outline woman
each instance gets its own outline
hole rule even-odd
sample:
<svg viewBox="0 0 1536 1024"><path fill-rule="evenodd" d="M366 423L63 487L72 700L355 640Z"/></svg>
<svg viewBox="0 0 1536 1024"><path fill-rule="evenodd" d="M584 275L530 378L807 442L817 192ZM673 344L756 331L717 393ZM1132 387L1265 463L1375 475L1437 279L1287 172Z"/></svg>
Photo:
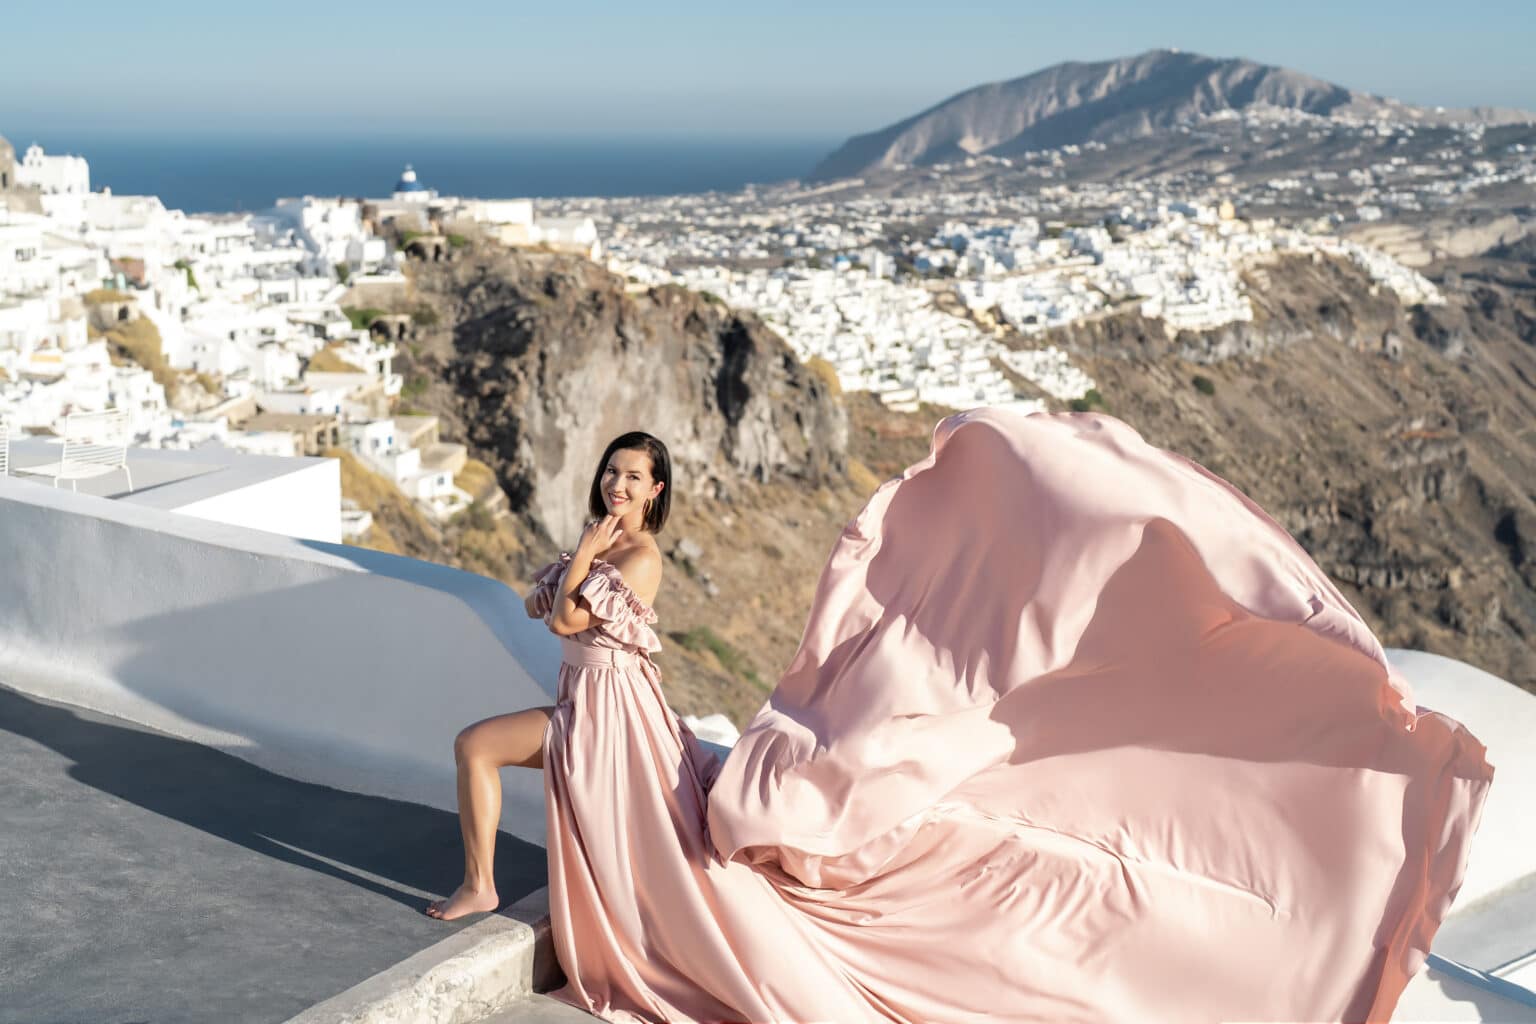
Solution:
<svg viewBox="0 0 1536 1024"><path fill-rule="evenodd" d="M1231 485L1105 414L1032 414L990 408L951 415L936 426L931 454L879 488L833 544L796 654L722 767L666 709L651 660L650 603L600 562L580 585L581 550L551 589L588 599L602 642L566 642L567 660L615 659L598 667L561 668L562 696L545 740L552 928L568 984L553 995L614 1021L872 1021L1387 1020L1456 894L1492 771L1477 740L1450 718L1418 707L1365 624L1290 535ZM562 627L589 624L560 603Z"/></svg>
<svg viewBox="0 0 1536 1024"><path fill-rule="evenodd" d="M565 737L575 692L604 683L614 671L639 671L651 675L659 698L659 676L646 655L661 646L646 625L657 617L650 609L662 577L662 558L655 537L667 520L670 502L670 456L663 442L647 433L631 432L612 440L603 454L588 491L591 516L574 551L539 571L524 607L530 617L542 618L562 640L564 655L559 677L558 704L485 719L462 730L454 744L465 867L464 881L448 899L430 904L425 913L446 920L499 907L493 876L493 855L501 801L499 770L508 765L543 769L550 736ZM548 806L552 830L557 825L558 809L552 799ZM621 617L614 607L621 602L635 611Z"/></svg>

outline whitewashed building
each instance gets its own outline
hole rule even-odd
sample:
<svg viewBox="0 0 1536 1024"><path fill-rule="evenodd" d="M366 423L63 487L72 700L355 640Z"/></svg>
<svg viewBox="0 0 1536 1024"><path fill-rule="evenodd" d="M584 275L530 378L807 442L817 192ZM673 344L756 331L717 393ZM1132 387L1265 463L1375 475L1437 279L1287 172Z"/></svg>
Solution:
<svg viewBox="0 0 1536 1024"><path fill-rule="evenodd" d="M34 144L29 147L16 167L17 182L22 185L35 187L44 194L84 195L90 192L89 164L83 157L71 155L57 156L47 156L41 146Z"/></svg>

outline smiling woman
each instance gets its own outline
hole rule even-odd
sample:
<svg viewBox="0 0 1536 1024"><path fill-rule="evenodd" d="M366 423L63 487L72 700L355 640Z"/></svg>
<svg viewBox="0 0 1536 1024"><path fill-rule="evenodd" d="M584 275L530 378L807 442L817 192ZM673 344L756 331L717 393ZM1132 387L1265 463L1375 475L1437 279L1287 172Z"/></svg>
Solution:
<svg viewBox="0 0 1536 1024"><path fill-rule="evenodd" d="M489 718L465 728L455 740L461 830L465 851L464 881L448 899L430 904L425 913L445 920L497 908L499 901L492 874L496 825L500 814L500 768L514 766L545 769L547 831L576 835L572 804L596 810L612 803L606 794L575 794L588 774L573 767L613 745L606 733L661 728L677 741L687 728L670 709L661 693L659 672L649 657L662 646L650 626L658 618L651 606L661 582L662 556L654 537L665 525L670 507L671 467L667 446L650 434L632 431L610 441L598 463L588 492L590 519L575 549L541 569L525 602L525 613L544 622L562 641L557 704ZM552 915L558 924L590 911L568 905L594 889L587 878L567 894L565 878L584 869L585 857L560 858L561 839L549 838ZM611 700L621 692L644 702L642 707L625 710ZM694 740L691 752L704 765L711 758ZM637 780L649 777L643 765L630 766Z"/></svg>

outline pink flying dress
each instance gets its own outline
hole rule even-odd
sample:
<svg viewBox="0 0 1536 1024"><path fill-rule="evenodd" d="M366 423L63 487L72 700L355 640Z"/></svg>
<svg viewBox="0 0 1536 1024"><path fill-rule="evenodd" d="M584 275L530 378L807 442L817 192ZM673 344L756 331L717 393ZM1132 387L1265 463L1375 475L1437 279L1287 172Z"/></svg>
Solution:
<svg viewBox="0 0 1536 1024"><path fill-rule="evenodd" d="M1387 1021L1459 889L1492 771L1480 742L1452 718L1419 707L1364 622L1289 534L1230 484L1109 416L974 409L940 421L930 455L880 487L832 546L795 656L723 766L667 707L657 666L656 614L600 559L579 590L600 623L568 638L545 749L550 907L557 954L569 981L554 997L618 1022L1156 1022ZM538 586L556 586L569 555L541 571Z"/></svg>

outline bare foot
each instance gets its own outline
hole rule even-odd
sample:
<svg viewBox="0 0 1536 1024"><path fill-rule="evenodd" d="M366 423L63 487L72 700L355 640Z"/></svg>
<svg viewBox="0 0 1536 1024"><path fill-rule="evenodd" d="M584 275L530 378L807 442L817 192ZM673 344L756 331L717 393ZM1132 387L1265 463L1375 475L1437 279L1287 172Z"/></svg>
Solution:
<svg viewBox="0 0 1536 1024"><path fill-rule="evenodd" d="M499 898L493 886L482 889L470 888L467 883L461 885L449 898L431 903L424 911L427 915L442 920L449 921L469 914L493 911L499 906Z"/></svg>

